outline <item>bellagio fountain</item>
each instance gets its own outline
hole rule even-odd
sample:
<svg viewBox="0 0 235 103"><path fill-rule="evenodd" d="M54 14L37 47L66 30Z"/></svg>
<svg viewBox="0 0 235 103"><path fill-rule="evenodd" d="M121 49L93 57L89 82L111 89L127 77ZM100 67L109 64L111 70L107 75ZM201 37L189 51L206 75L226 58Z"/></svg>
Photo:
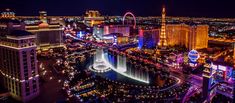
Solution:
<svg viewBox="0 0 235 103"><path fill-rule="evenodd" d="M140 68L134 68L127 65L127 60L126 56L121 55L117 55L111 54L111 55L106 52L101 48L97 48L95 56L94 55L93 64L88 68L94 72L100 73L104 73L109 71L112 70L124 76L137 81L149 84L149 76L148 72L142 72L138 69Z"/></svg>

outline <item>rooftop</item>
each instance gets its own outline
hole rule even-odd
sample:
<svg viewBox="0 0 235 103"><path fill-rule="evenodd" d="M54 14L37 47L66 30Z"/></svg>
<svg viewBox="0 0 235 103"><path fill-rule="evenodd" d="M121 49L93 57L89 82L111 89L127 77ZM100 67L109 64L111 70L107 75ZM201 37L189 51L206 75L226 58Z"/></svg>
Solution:
<svg viewBox="0 0 235 103"><path fill-rule="evenodd" d="M32 33L22 30L14 30L10 32L11 33L7 35L12 36L16 36L17 37L21 36L34 35Z"/></svg>
<svg viewBox="0 0 235 103"><path fill-rule="evenodd" d="M104 37L110 37L111 35L111 37L115 36L119 37L123 37L123 34L121 33L112 33L104 35Z"/></svg>

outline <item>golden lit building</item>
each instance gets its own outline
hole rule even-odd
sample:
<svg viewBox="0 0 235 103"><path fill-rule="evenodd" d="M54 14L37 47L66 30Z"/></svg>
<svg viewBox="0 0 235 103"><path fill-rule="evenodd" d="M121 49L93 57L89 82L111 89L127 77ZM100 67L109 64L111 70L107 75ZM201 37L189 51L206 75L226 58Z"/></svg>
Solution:
<svg viewBox="0 0 235 103"><path fill-rule="evenodd" d="M184 46L190 50L194 49L198 49L207 48L208 46L208 27L209 29L208 25L197 25L193 26L184 24L166 24L166 10L164 5L163 4L162 12L161 29L160 34L160 38L158 44L158 46L162 47L167 46L172 46L177 45Z"/></svg>
<svg viewBox="0 0 235 103"><path fill-rule="evenodd" d="M39 11L39 19L43 22L47 22L47 12L45 11Z"/></svg>
<svg viewBox="0 0 235 103"><path fill-rule="evenodd" d="M195 26L191 26L190 28L190 32L189 39L188 47L190 50L194 49L198 49L207 48L208 46L208 42L209 36L208 38L209 26L207 25L199 25Z"/></svg>
<svg viewBox="0 0 235 103"><path fill-rule="evenodd" d="M61 25L57 23L55 24L49 24L47 21L47 15L45 11L39 11L40 15L39 17L41 22L32 24L27 24L25 27L26 31L28 31L36 35L37 50L41 50L44 51L48 50L52 48L61 47L63 47L63 31Z"/></svg>
<svg viewBox="0 0 235 103"><path fill-rule="evenodd" d="M184 46L190 50L194 49L198 49L207 48L208 46L208 25L194 25L192 26L184 24L169 24L167 25L166 26L166 39L169 47L170 46L176 46L174 45Z"/></svg>
<svg viewBox="0 0 235 103"><path fill-rule="evenodd" d="M11 11L9 10L11 9L6 9L6 11L1 13L1 18L12 18L10 19L15 18L15 13Z"/></svg>
<svg viewBox="0 0 235 103"><path fill-rule="evenodd" d="M129 38L126 36L120 36L118 37L117 38L117 43L120 44L128 44Z"/></svg>
<svg viewBox="0 0 235 103"><path fill-rule="evenodd" d="M89 25L90 26L96 25L100 24L104 22L104 17L102 17L100 13L98 12L100 11L93 10L89 10L87 11L86 11L84 19L85 24Z"/></svg>
<svg viewBox="0 0 235 103"><path fill-rule="evenodd" d="M167 39L166 38L168 45L169 46L173 46L178 45L188 47L188 38L190 27L189 25L181 24L167 24L166 27L166 33L167 37L166 35Z"/></svg>
<svg viewBox="0 0 235 103"><path fill-rule="evenodd" d="M36 35L37 37L37 42L36 40L37 46L38 51L39 49L43 51L45 50L49 50L51 48L59 47L63 47L63 34L62 36L63 32L61 26L58 24L52 24L42 23L38 25L27 25L25 26L26 30Z"/></svg>
<svg viewBox="0 0 235 103"><path fill-rule="evenodd" d="M102 15L98 12L100 11L93 10L89 10L87 11L86 12L86 16L89 17L100 17Z"/></svg>

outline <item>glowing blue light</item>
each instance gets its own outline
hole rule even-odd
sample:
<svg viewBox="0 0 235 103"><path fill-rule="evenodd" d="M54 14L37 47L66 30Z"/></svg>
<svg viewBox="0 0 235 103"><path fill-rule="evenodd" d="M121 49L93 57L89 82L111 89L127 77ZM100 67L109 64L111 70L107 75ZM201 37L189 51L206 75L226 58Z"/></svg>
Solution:
<svg viewBox="0 0 235 103"><path fill-rule="evenodd" d="M81 30L79 34L80 36L81 38L82 36L82 32Z"/></svg>
<svg viewBox="0 0 235 103"><path fill-rule="evenodd" d="M191 50L188 54L188 58L193 62L196 62L199 57L200 57L199 53L195 50Z"/></svg>
<svg viewBox="0 0 235 103"><path fill-rule="evenodd" d="M77 38L82 38L85 34L85 32L83 31L79 31L77 34Z"/></svg>
<svg viewBox="0 0 235 103"><path fill-rule="evenodd" d="M138 45L138 49L141 49L143 46L143 37L139 37Z"/></svg>
<svg viewBox="0 0 235 103"><path fill-rule="evenodd" d="M111 69L120 74L127 77L132 79L135 80L145 83L149 84L149 81L148 80L144 80L139 78L134 77L123 72L118 71L117 68L116 68L109 63L109 62L104 59L104 61Z"/></svg>

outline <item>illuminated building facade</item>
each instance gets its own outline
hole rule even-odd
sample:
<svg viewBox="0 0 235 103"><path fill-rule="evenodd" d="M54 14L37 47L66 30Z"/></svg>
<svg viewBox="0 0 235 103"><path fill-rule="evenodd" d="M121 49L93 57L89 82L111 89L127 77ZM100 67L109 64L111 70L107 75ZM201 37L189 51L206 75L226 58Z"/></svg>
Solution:
<svg viewBox="0 0 235 103"><path fill-rule="evenodd" d="M156 48L157 42L158 44L160 30L158 29L142 29L140 30L139 31L139 45L138 47L139 49L144 48Z"/></svg>
<svg viewBox="0 0 235 103"><path fill-rule="evenodd" d="M129 43L129 37L125 36L118 36L117 39L117 43L118 45L127 44Z"/></svg>
<svg viewBox="0 0 235 103"><path fill-rule="evenodd" d="M215 84L214 80L215 82L214 76L216 73L216 72L212 67L213 63L210 62L210 61L206 61L208 62L204 65L203 76L202 74L203 78L203 82L202 93L203 99L207 101L208 102L210 102L213 97L215 96L216 92L216 88L212 88Z"/></svg>
<svg viewBox="0 0 235 103"><path fill-rule="evenodd" d="M162 11L162 16L161 27L160 40L158 44L160 47L167 46L166 33L166 13L165 6L163 6Z"/></svg>
<svg viewBox="0 0 235 103"><path fill-rule="evenodd" d="M37 49L40 50L44 51L45 50L49 50L51 48L59 47L63 47L63 33L62 28L60 24L48 24L47 21L46 13L45 11L41 11L40 14L40 18L41 22L40 23L30 24L25 26L26 31L28 31L36 35L37 40L36 41L37 45Z"/></svg>
<svg viewBox="0 0 235 103"><path fill-rule="evenodd" d="M166 11L165 6L163 6L162 11L162 18L161 23L160 38L158 44L158 46L162 47L166 46L170 46L179 45L184 46L190 50L194 49L198 49L207 48L208 46L208 31L209 33L208 27L209 29L208 25L199 25L193 26L182 24L170 24L166 25Z"/></svg>
<svg viewBox="0 0 235 103"><path fill-rule="evenodd" d="M98 38L102 39L104 32L104 28L100 26L94 26L93 29L93 35Z"/></svg>
<svg viewBox="0 0 235 103"><path fill-rule="evenodd" d="M207 48L208 46L208 39L209 39L208 35L209 29L208 25L198 25L196 26L191 26L190 30L189 41L188 47L190 50L193 49L198 49Z"/></svg>
<svg viewBox="0 0 235 103"><path fill-rule="evenodd" d="M127 44L129 40L130 39L126 36L121 35L123 34L117 33L113 33L105 35L104 35L102 39L105 43L109 43L114 45L118 45Z"/></svg>
<svg viewBox="0 0 235 103"><path fill-rule="evenodd" d="M51 48L59 47L63 47L63 40L62 33L63 35L62 29L60 25L51 25L45 26L39 25L37 26L26 26L26 30L30 32L31 32L37 36L37 49L46 50L50 49Z"/></svg>
<svg viewBox="0 0 235 103"><path fill-rule="evenodd" d="M208 25L200 25L192 26L184 24L170 24L166 25L166 31L167 39L168 46L174 46L176 45L183 46L189 49L190 50L194 49L198 49L207 48L208 46Z"/></svg>
<svg viewBox="0 0 235 103"><path fill-rule="evenodd" d="M39 78L37 65L36 50L36 44L35 39L36 41L36 36L31 33L21 30L12 30L12 31L5 35L0 37L0 70L1 74L3 77L3 84L5 88L7 88L11 95L16 99L21 101L26 102L30 100L39 95Z"/></svg>
<svg viewBox="0 0 235 103"><path fill-rule="evenodd" d="M47 23L47 12L45 11L39 11L39 19L43 22Z"/></svg>
<svg viewBox="0 0 235 103"><path fill-rule="evenodd" d="M183 24L170 24L166 25L166 30L167 40L168 46L172 46L177 45L188 47L188 45L187 45L189 41L188 40L189 33L190 29L190 26Z"/></svg>
<svg viewBox="0 0 235 103"><path fill-rule="evenodd" d="M138 49L142 49L143 45L143 30L141 29L140 28L139 33L138 45Z"/></svg>
<svg viewBox="0 0 235 103"><path fill-rule="evenodd" d="M98 12L100 11L93 10L89 10L87 11L86 12L86 16L89 17L100 17L102 15Z"/></svg>
<svg viewBox="0 0 235 103"><path fill-rule="evenodd" d="M118 39L119 43L124 43L127 39L128 41L128 39L130 32L130 28L129 26L115 25L116 26L112 25L110 26L106 25L104 26L98 25L94 26L93 27L93 36L97 39L104 39L106 38L110 36L110 34L118 34L120 35L116 38L120 38ZM105 38L103 38L104 36Z"/></svg>
<svg viewBox="0 0 235 103"><path fill-rule="evenodd" d="M104 35L114 33L120 33L124 35L122 36L129 36L130 34L130 27L129 26L117 25L112 25L108 26L104 26Z"/></svg>
<svg viewBox="0 0 235 103"><path fill-rule="evenodd" d="M98 12L100 11L93 10L89 10L87 11L86 11L84 19L85 24L86 24L92 27L95 25L102 24L104 21L104 17L102 17L100 13Z"/></svg>
<svg viewBox="0 0 235 103"><path fill-rule="evenodd" d="M103 34L104 33L105 34L109 34L109 26L108 25L104 26Z"/></svg>
<svg viewBox="0 0 235 103"><path fill-rule="evenodd" d="M212 65L212 67L215 71L216 69L216 79L218 82L225 81L227 82L228 80L233 79L232 75L233 69L232 67L224 65L222 65L219 63L214 62Z"/></svg>
<svg viewBox="0 0 235 103"><path fill-rule="evenodd" d="M6 11L1 13L1 18L8 18L12 19L15 18L15 13L11 11L9 10L11 9L6 9Z"/></svg>

